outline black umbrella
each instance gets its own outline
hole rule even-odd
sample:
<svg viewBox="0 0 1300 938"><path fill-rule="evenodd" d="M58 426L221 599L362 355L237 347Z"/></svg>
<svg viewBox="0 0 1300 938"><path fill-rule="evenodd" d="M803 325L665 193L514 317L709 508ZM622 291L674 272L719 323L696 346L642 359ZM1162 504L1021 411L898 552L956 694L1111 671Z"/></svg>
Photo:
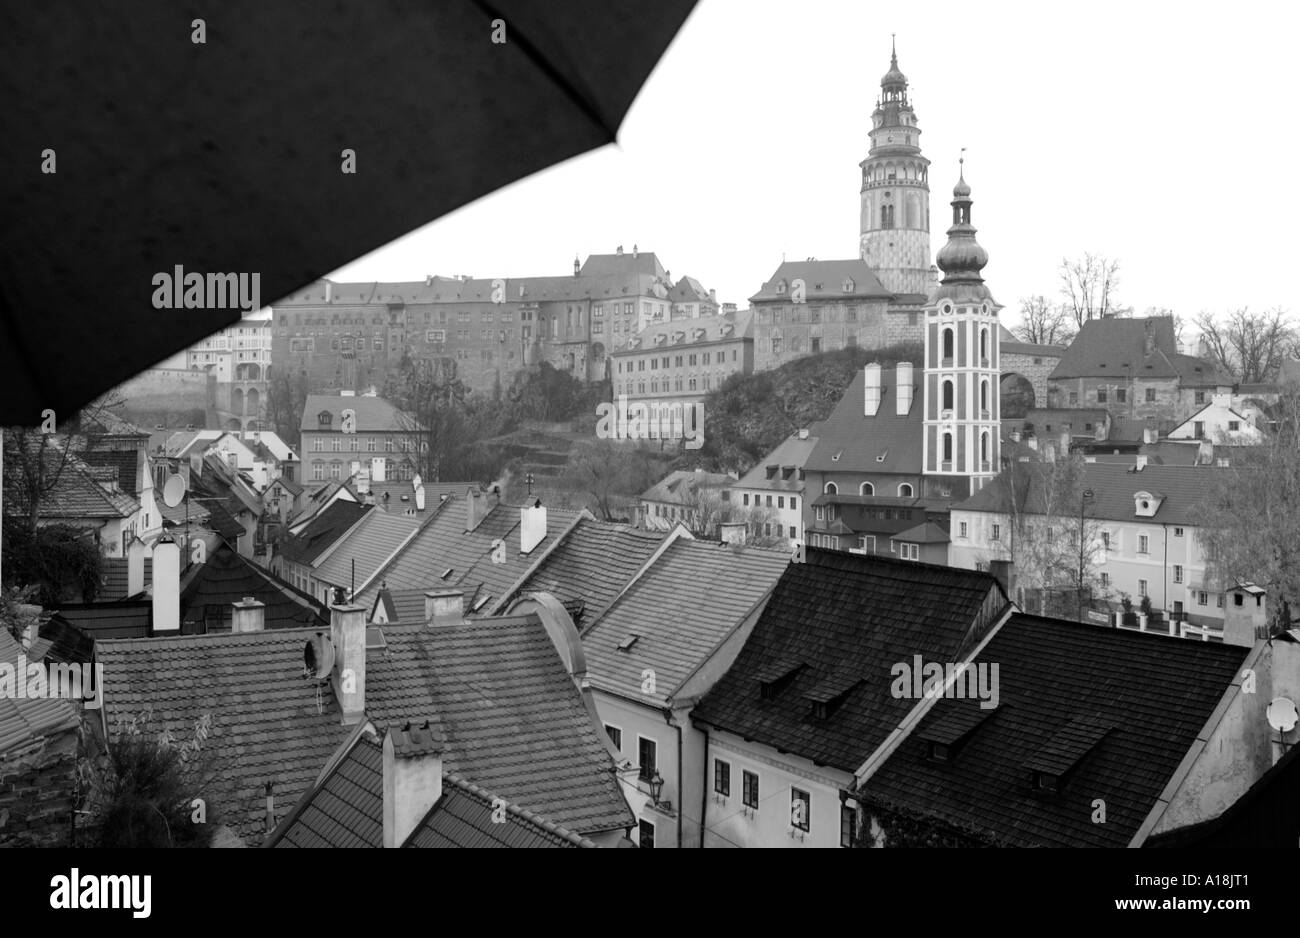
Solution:
<svg viewBox="0 0 1300 938"><path fill-rule="evenodd" d="M196 6L161 0L137 2L44 0L6 6L0 14L0 98L5 102L0 249L0 424L38 424L47 407L62 421L105 390L240 318L234 282L211 274L260 274L260 302L264 306L356 257L518 178L611 141L636 94L694 4L694 0L408 0L330 2L239 0ZM228 283L227 308L155 308L162 273L181 282L196 273L207 287ZM521 218L518 223L545 232L546 218ZM344 173L345 150L353 151L356 173ZM221 299L206 292L191 301Z"/></svg>

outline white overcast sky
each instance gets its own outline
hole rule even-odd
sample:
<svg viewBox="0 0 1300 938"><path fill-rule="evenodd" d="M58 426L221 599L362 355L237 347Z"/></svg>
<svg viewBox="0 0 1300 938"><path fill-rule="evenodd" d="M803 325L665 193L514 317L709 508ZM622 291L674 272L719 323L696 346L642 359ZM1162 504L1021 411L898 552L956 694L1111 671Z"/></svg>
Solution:
<svg viewBox="0 0 1300 938"><path fill-rule="evenodd" d="M1188 317L1199 311L1282 305L1300 314L1288 288L1299 244L1296 93L1300 91L1299 4L1292 2L983 2L870 3L859 0L702 0L634 102L615 144L522 180L351 263L332 275L337 280L414 280L427 274L489 276L559 275L570 271L573 257L637 246L656 252L675 279L688 273L743 308L782 259L857 257L860 169L881 77L888 67L891 32L897 34L900 67L907 76L931 167L932 252L944 245L959 150L965 146L979 240L991 256L984 277L1011 320L1021 296L1056 293L1058 261L1091 250L1121 259L1120 301L1141 311L1156 305Z"/></svg>

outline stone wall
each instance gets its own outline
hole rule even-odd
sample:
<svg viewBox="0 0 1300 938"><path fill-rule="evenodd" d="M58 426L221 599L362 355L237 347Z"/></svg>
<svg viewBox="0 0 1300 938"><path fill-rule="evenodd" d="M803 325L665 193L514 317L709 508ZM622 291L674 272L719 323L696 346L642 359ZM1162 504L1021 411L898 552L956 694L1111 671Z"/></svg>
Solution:
<svg viewBox="0 0 1300 938"><path fill-rule="evenodd" d="M72 844L72 820L76 787L77 732L74 728L0 755L0 848L17 847L66 847Z"/></svg>
<svg viewBox="0 0 1300 938"><path fill-rule="evenodd" d="M1061 351L1053 349L1034 349L1027 347L1023 352L1009 343L1003 343L1000 348L1000 371L1003 378L1014 373L1024 376L1033 386L1036 408L1049 407L1049 386L1048 377L1060 361ZM1081 403L1076 406L1096 406ZM1068 406L1063 403L1055 406Z"/></svg>

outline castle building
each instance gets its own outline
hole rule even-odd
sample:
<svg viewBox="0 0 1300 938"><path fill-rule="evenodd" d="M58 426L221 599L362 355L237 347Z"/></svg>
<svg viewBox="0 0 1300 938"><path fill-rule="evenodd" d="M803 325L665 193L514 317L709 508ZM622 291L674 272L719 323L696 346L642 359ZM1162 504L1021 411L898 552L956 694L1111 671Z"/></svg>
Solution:
<svg viewBox="0 0 1300 938"><path fill-rule="evenodd" d="M881 80L881 94L872 117L871 144L868 156L862 163L860 257L870 266L886 289L897 295L928 293L931 286L929 197L928 176L929 161L921 154L919 125L907 95L908 80L898 68L896 49L891 56L891 67Z"/></svg>

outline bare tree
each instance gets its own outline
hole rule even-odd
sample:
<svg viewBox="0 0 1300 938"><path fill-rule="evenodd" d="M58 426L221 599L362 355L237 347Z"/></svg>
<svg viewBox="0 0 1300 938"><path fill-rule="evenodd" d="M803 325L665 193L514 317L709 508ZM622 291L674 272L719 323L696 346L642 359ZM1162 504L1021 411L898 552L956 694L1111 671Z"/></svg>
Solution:
<svg viewBox="0 0 1300 938"><path fill-rule="evenodd" d="M576 445L559 480L561 487L588 496L596 514L603 520L614 520L617 516L616 509L620 509L652 486L656 480L659 464L654 457L654 453L642 444L630 445L620 441L598 439Z"/></svg>
<svg viewBox="0 0 1300 938"><path fill-rule="evenodd" d="M747 532L746 541L761 546L787 546L790 539L783 536L775 511L758 505L744 506L733 495L717 485L688 485L683 492L682 503L686 524L693 534L705 537L719 537L718 526L725 523L745 523ZM770 533L773 524L777 530L775 534Z"/></svg>
<svg viewBox="0 0 1300 938"><path fill-rule="evenodd" d="M1004 559L1012 561L1021 603L1037 598L1037 613L1074 616L1077 609L1089 606L1094 598L1106 598L1098 570L1104 546L1102 535L1103 522L1089 514L1091 500L1086 497L1085 464L1077 454L1040 462L1011 464L992 484L1001 524L1006 525L1006 546L988 555L987 560Z"/></svg>
<svg viewBox="0 0 1300 938"><path fill-rule="evenodd" d="M1207 572L1221 591L1242 582L1252 582L1267 590L1276 628L1291 628L1291 606L1300 595L1300 388L1290 387L1284 391L1276 409L1277 427L1260 445L1244 447L1228 467L1206 472L1205 495L1199 506L1198 540L1206 556Z"/></svg>
<svg viewBox="0 0 1300 938"><path fill-rule="evenodd" d="M1243 383L1260 383L1275 380L1281 365L1296 343L1297 333L1288 320L1286 311L1280 308L1254 314L1244 307L1233 311L1221 318L1204 310L1192 320L1200 332L1205 354L1224 371Z"/></svg>
<svg viewBox="0 0 1300 938"><path fill-rule="evenodd" d="M1109 315L1131 315L1131 309L1121 309L1116 303L1116 291L1119 284L1119 261L1088 252L1079 260L1062 259L1058 271L1066 309L1072 316L1077 327L1081 328L1085 321Z"/></svg>
<svg viewBox="0 0 1300 938"><path fill-rule="evenodd" d="M1020 299L1020 324L1014 331L1017 336L1027 343L1041 345L1068 345L1075 333L1069 310L1065 306L1051 304L1042 294Z"/></svg>

